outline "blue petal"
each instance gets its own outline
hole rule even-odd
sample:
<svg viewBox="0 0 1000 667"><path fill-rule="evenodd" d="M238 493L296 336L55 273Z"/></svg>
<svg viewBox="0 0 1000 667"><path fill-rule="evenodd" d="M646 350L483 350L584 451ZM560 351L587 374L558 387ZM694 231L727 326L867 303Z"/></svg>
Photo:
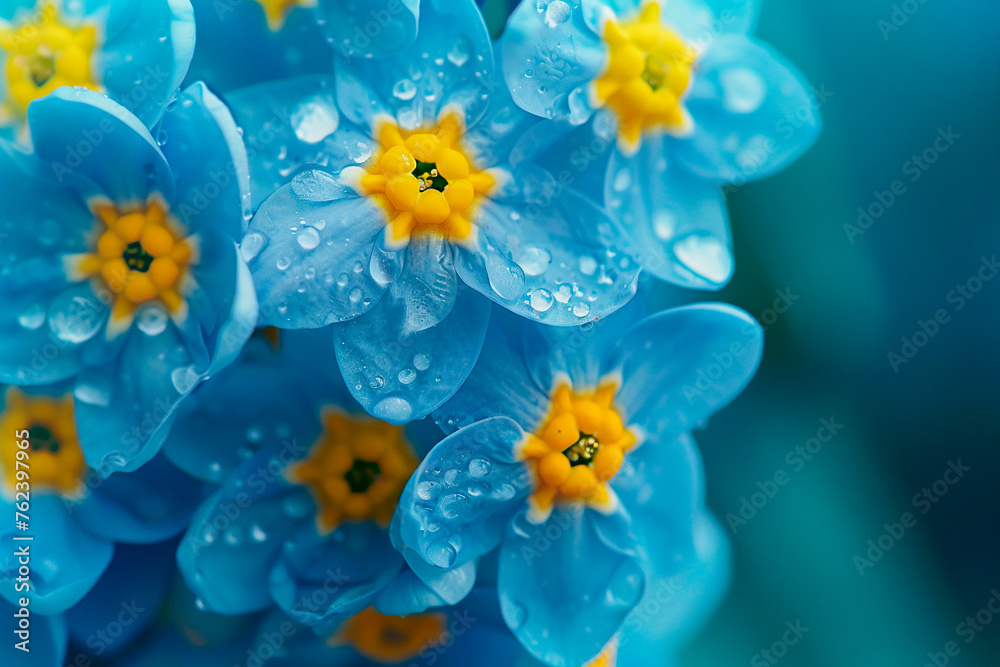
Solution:
<svg viewBox="0 0 1000 667"><path fill-rule="evenodd" d="M558 383L569 377L574 388L579 391L589 388L595 388L606 375L616 369L620 356L617 345L622 333L645 317L647 311L646 298L635 298L624 307L607 317L576 327L551 327L529 322L524 323L520 352L531 380L548 397Z"/></svg>
<svg viewBox="0 0 1000 667"><path fill-rule="evenodd" d="M704 472L696 445L687 433L677 437L669 436L662 438L652 434L637 448L628 453L619 472L611 483L623 506L628 509L639 543L644 565L651 578L657 579L674 575L680 570L689 566L695 550L692 519L704 502Z"/></svg>
<svg viewBox="0 0 1000 667"><path fill-rule="evenodd" d="M719 36L728 33L748 33L753 30L759 18L760 6L763 0L672 0L661 4L661 17L665 24L672 26L690 41L704 48Z"/></svg>
<svg viewBox="0 0 1000 667"><path fill-rule="evenodd" d="M446 601L438 595L428 586L409 568L404 568L386 587L381 590L374 605L378 612L387 615L405 616L410 614L423 612L429 608L448 605Z"/></svg>
<svg viewBox="0 0 1000 667"><path fill-rule="evenodd" d="M250 159L251 189L255 209L279 188L288 183L299 173L310 180L301 180L297 193L314 200L321 185L328 182L325 174L310 174L310 168L322 167L331 172L338 172L345 167L361 165L371 157L374 150L370 129L358 129L344 119L336 107L333 77L319 75L274 81L242 89L226 97L242 130Z"/></svg>
<svg viewBox="0 0 1000 667"><path fill-rule="evenodd" d="M645 578L631 545L611 539L610 535L627 534L627 517L621 514L603 516L590 509L555 509L547 522L541 525L530 524L522 513L511 523L500 549L498 588L504 618L520 642L535 658L555 667L582 666L599 653L621 627L627 615L640 600L644 590Z"/></svg>
<svg viewBox="0 0 1000 667"><path fill-rule="evenodd" d="M702 177L718 181L741 183L773 174L797 158L814 142L820 131L820 120L804 79L786 60L770 48L740 35L721 35L698 60L699 70L694 78L685 103L694 121L694 133L674 145L674 155L692 171Z"/></svg>
<svg viewBox="0 0 1000 667"><path fill-rule="evenodd" d="M205 501L192 519L189 529L178 547L177 562L186 582L209 610L224 614L245 613L262 609L272 604L268 586L268 575L286 540L313 519L293 508L313 506L306 491L283 481L277 459L258 455L246 463L223 488Z"/></svg>
<svg viewBox="0 0 1000 667"><path fill-rule="evenodd" d="M282 187L260 207L242 244L242 251L252 271L261 307L261 323L288 328L314 328L357 317L375 305L385 288L372 277L369 267L373 247L384 226L385 213L369 198L345 193L335 193L336 198L318 201L300 197L293 186Z"/></svg>
<svg viewBox="0 0 1000 667"><path fill-rule="evenodd" d="M63 87L29 105L28 118L34 148L38 157L51 166L53 174L58 182L82 176L98 187L96 191L90 190L86 195L103 195L119 203L145 201L152 192L159 192L168 202L173 200L175 184L166 160L145 126L124 108L101 94L84 89Z"/></svg>
<svg viewBox="0 0 1000 667"><path fill-rule="evenodd" d="M623 384L615 399L623 411L623 421L650 434L677 434L702 425L709 416L729 403L748 383L757 367L762 353L763 331L749 315L731 306L716 304L701 304L673 309L645 319L623 335L621 345L624 352L622 370Z"/></svg>
<svg viewBox="0 0 1000 667"><path fill-rule="evenodd" d="M542 10L535 2L521 2L511 14L501 40L504 79L514 101L523 109L538 116L569 119L575 123L583 123L592 113L588 91L590 84L606 68L607 48L600 35L603 27L598 20L603 3L572 0L571 2L551 3Z"/></svg>
<svg viewBox="0 0 1000 667"><path fill-rule="evenodd" d="M417 34L417 28L421 0L366 0L362 2L355 0L332 0L318 4L317 13L332 47L346 58L369 57L382 57L393 54L411 45Z"/></svg>
<svg viewBox="0 0 1000 667"><path fill-rule="evenodd" d="M173 572L174 542L165 542L149 546L118 545L108 569L87 596L66 613L71 637L81 647L79 655L90 657L102 656L106 658L118 653L128 646L131 641L142 633L154 622L158 611L170 588L171 578L159 573ZM78 657L74 664L81 664Z"/></svg>
<svg viewBox="0 0 1000 667"><path fill-rule="evenodd" d="M188 77L189 81L204 80L213 90L223 93L262 82L315 73L328 72L332 68L333 53L316 24L316 12L313 8L292 6L282 27L275 32L268 27L261 4L251 0L232 0L221 2L214 0L193 0L198 34L196 48Z"/></svg>
<svg viewBox="0 0 1000 667"><path fill-rule="evenodd" d="M636 661L650 642L657 642L661 653L677 651L697 631L725 594L730 575L730 548L723 531L716 521L707 515L700 513L693 518L696 557L687 563L683 571L669 575L650 575L644 597L626 624L629 641L621 643L619 650L619 664L642 664Z"/></svg>
<svg viewBox="0 0 1000 667"><path fill-rule="evenodd" d="M611 158L605 183L605 200L609 209L629 236L630 246L644 269L663 279L685 287L699 289L720 289L728 282L734 269L728 216L724 198L717 183L694 176L680 165L668 164L668 145L674 141L661 135L648 135L635 156L626 157L616 150Z"/></svg>
<svg viewBox="0 0 1000 667"><path fill-rule="evenodd" d="M462 388L446 403L434 413L435 422L447 433L453 433L461 428L498 415L503 415L512 419L527 431L533 430L548 412L550 387L542 387L530 381L532 377L523 354L525 320L499 311L495 311L483 347L488 353L482 354Z"/></svg>
<svg viewBox="0 0 1000 667"><path fill-rule="evenodd" d="M493 80L493 54L489 36L481 15L473 0L422 0L417 37L414 43L391 58L339 60L336 67L338 105L342 112L353 122L363 127L371 127L376 114L385 113L396 118L403 128L412 129L434 123L447 106L461 110L467 127L473 125L486 109Z"/></svg>
<svg viewBox="0 0 1000 667"><path fill-rule="evenodd" d="M619 248L619 236L607 215L588 199L567 188L546 171L534 165L523 163L514 169L508 184L481 206L475 219L478 235L478 247L473 251L460 249L459 275L472 287L517 314L553 325L575 325L605 316L623 305L634 295L640 266Z"/></svg>
<svg viewBox="0 0 1000 667"><path fill-rule="evenodd" d="M498 545L510 516L522 505L533 488L527 466L515 459L514 449L525 435L514 421L504 417L495 417L469 426L448 437L435 447L412 475L400 498L397 511L401 544L416 551L420 558L439 568L451 568L462 565L490 551Z"/></svg>
<svg viewBox="0 0 1000 667"><path fill-rule="evenodd" d="M81 524L96 535L113 542L136 543L148 543L160 541L178 534L184 530L203 496L201 483L189 477L173 466L161 454L134 472L114 474L105 480L95 476L89 480L87 497L78 502L68 503L68 508Z"/></svg>
<svg viewBox="0 0 1000 667"><path fill-rule="evenodd" d="M31 570L31 589L28 594L31 612L45 615L59 613L73 606L91 589L111 561L114 545L87 532L71 518L59 496L45 494L32 497L30 520L33 539L29 544L32 555ZM8 526L0 529L0 541L3 545L3 553L0 557L0 595L13 604L26 593L14 591L19 565L15 550L26 543L12 540L19 534L11 520ZM14 505L7 502L0 502L5 514L14 516Z"/></svg>
<svg viewBox="0 0 1000 667"><path fill-rule="evenodd" d="M436 319L428 310L434 299L424 283L406 267L403 276L390 286L388 292L373 310L359 318L336 328L336 355L346 382L356 400L374 417L396 424L425 417L451 397L472 370L482 348L490 315L490 302L463 285L452 298L454 303L446 317L427 328L417 329L426 318ZM454 281L454 271L448 266L452 277Z"/></svg>
<svg viewBox="0 0 1000 667"><path fill-rule="evenodd" d="M66 656L68 634L66 621L63 615L36 615L31 616L29 635L30 652L26 653L14 645L22 641L19 636L12 634L0 647L0 662L6 665L23 665L27 667L63 667ZM10 620L21 609L0 599L0 616Z"/></svg>
<svg viewBox="0 0 1000 667"><path fill-rule="evenodd" d="M80 443L89 466L106 476L117 470L132 471L153 457L161 445L174 418L174 411L179 400L190 391L201 377L193 366L193 360L176 329L169 324L165 329L152 336L135 327L127 333L120 353L114 361L103 366L88 366L80 373L75 391L76 401L76 420Z"/></svg>
<svg viewBox="0 0 1000 667"><path fill-rule="evenodd" d="M222 102L201 83L196 83L183 92L172 104L159 126L157 139L175 177L177 197L172 203L171 210L187 228L188 233L197 233L207 225L227 232L237 243L242 239L250 210L249 169L246 150L233 118Z"/></svg>
<svg viewBox="0 0 1000 667"><path fill-rule="evenodd" d="M164 445L164 453L176 465L197 478L218 483L226 480L245 459L257 451L277 452L285 442L313 443L319 434L320 426L317 414L300 391L295 374L276 364L264 364L241 361L197 387L190 398L182 403L176 420ZM266 387L269 391L248 391L248 387Z"/></svg>
<svg viewBox="0 0 1000 667"><path fill-rule="evenodd" d="M96 69L102 72L101 83L108 90L108 95L138 117L148 127L153 127L184 78L195 50L195 28L194 15L190 0L162 0L155 2L136 2L132 0L113 0L108 8L108 22L105 33L105 45L97 52L95 60Z"/></svg>
<svg viewBox="0 0 1000 667"><path fill-rule="evenodd" d="M369 521L355 524L343 524L327 537L317 536L314 526L308 526L287 545L270 572L270 594L277 605L298 622L314 627L322 634L373 603L378 595L399 573L403 565L403 559L393 548L385 529Z"/></svg>
<svg viewBox="0 0 1000 667"><path fill-rule="evenodd" d="M394 546L401 552L410 570L429 590L434 595L441 598L446 605L455 605L462 601L475 586L478 572L478 560L474 559L454 567L441 567L428 563L413 549L401 544L400 522L395 520L391 532Z"/></svg>

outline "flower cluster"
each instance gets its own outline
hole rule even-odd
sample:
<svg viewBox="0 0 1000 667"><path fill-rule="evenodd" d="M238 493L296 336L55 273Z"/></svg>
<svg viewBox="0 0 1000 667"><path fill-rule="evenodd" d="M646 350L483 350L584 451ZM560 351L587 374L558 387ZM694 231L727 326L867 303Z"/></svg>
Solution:
<svg viewBox="0 0 1000 667"><path fill-rule="evenodd" d="M731 278L733 260L722 186L770 175L806 150L820 127L801 76L769 47L750 37L759 3L692 0L522 0L491 27L473 0L17 0L0 9L0 505L20 522L0 524L0 596L5 618L31 612L31 664L161 664L323 664L632 665L670 652L712 607L726 584L727 546L705 505L700 460L690 432L741 392L760 360L764 333L745 312L717 303L653 310L649 276L689 288L718 290Z"/></svg>

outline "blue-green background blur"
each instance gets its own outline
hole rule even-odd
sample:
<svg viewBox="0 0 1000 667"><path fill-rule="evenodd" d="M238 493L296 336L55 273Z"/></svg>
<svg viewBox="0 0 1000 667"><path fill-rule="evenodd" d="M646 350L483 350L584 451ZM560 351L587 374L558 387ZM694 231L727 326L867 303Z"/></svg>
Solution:
<svg viewBox="0 0 1000 667"><path fill-rule="evenodd" d="M710 507L723 519L782 470L789 478L753 517L729 530L734 552L734 583L719 609L680 657L682 666L779 665L790 667L1000 666L1000 614L982 613L975 625L959 625L982 610L1000 587L1000 380L1000 279L991 280L971 300L950 292L976 275L984 261L1000 255L1000 5L986 0L839 0L773 0L765 3L758 34L797 64L816 88L830 94L821 109L826 127L817 145L788 170L769 180L744 186L730 195L737 270L730 286L716 296L770 322L777 289L799 298L767 328L765 357L759 374L744 394L696 436L704 454ZM893 369L889 358L941 308L949 318L912 358ZM906 190L851 243L846 228L898 179ZM809 462L789 464L786 455L815 435L825 417L844 426ZM856 562L905 511L917 520L871 567ZM961 135L914 183L911 158L932 147L939 131ZM942 477L950 461L971 468L934 503L912 499ZM795 643L763 656L798 621L809 630ZM671 291L663 300L692 299Z"/></svg>

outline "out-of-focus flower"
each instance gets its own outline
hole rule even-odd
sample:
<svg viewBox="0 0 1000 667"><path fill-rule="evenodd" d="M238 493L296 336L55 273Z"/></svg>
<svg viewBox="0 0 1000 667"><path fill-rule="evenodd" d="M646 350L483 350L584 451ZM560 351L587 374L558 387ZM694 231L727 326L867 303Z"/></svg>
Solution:
<svg viewBox="0 0 1000 667"><path fill-rule="evenodd" d="M398 498L420 455L435 443L441 432L431 423L394 426L367 416L345 390L335 366L323 373L316 362L331 344L328 331L282 332L278 351L255 339L242 361L205 385L184 408L167 445L168 456L195 475L222 485L200 508L178 550L178 562L184 577L206 609L228 614L258 611L276 604L300 622L326 630L371 604L388 613L405 614L459 601L473 587L475 566L426 578L405 565L403 557L393 549L387 530Z"/></svg>
<svg viewBox="0 0 1000 667"><path fill-rule="evenodd" d="M347 58L369 58L390 55L410 45L416 36L419 0L193 0L199 38L191 68L191 79L205 81L216 90L225 92L259 83L311 74L328 74L332 71L335 54Z"/></svg>
<svg viewBox="0 0 1000 667"><path fill-rule="evenodd" d="M646 583L666 572L681 572L697 558L693 529L702 511L700 458L688 432L735 397L750 378L759 361L763 337L759 326L744 312L719 304L678 308L637 321L640 308L632 307L583 330L558 329L505 319L492 329L487 343L493 354L483 357L457 395L434 414L440 426L452 434L436 446L415 471L401 497L391 532L397 548L445 571L467 564L499 546L498 588L505 619L520 641L535 657L558 667L583 664L609 641L642 598Z"/></svg>
<svg viewBox="0 0 1000 667"><path fill-rule="evenodd" d="M312 78L254 90L261 103L256 113L241 103L241 122L251 145L266 130L273 139L251 164L256 196L298 172L291 183L280 188L258 209L242 249L252 269L265 323L288 329L352 321L338 330L337 356L352 394L371 414L395 424L423 416L447 399L465 378L479 354L489 317L488 298L521 315L555 325L581 324L612 312L633 296L638 266L619 250L612 221L595 204L531 160L532 146L518 145L526 128L547 123L516 109L503 88L492 90L493 52L480 15L472 0L422 2L416 42L391 58L339 61L334 82ZM285 134L275 139L274 106L293 99Z"/></svg>
<svg viewBox="0 0 1000 667"><path fill-rule="evenodd" d="M256 301L249 272L236 247L245 230L249 201L246 155L234 122L225 107L202 84L194 84L176 99L151 134L136 117L110 99L89 90L62 88L31 104L28 115L34 153L24 153L0 140L0 169L5 191L13 193L0 212L0 231L6 236L0 254L0 380L23 386L75 379L76 426L86 462L103 474L136 468L155 454L170 424L176 404L202 379L228 364L240 350L256 321Z"/></svg>
<svg viewBox="0 0 1000 667"><path fill-rule="evenodd" d="M136 116L146 127L152 127L161 116L166 105L176 93L188 69L194 49L195 39L194 17L189 0L83 0L68 2L61 0L11 0L0 9L0 135L28 140L26 124L29 104L63 86L83 87L104 93Z"/></svg>
<svg viewBox="0 0 1000 667"><path fill-rule="evenodd" d="M729 281L733 268L728 218L720 184L744 182L773 174L803 153L819 134L820 121L803 77L774 50L748 36L758 12L756 2L712 3L694 0L608 2L604 0L539 3L526 0L513 12L501 41L505 80L517 105L535 114L587 126L579 130L581 144L603 148L617 144L602 160L595 160L592 168L601 170L603 192L597 194L630 235L634 253L644 268L662 279L692 288L717 289Z"/></svg>
<svg viewBox="0 0 1000 667"><path fill-rule="evenodd" d="M184 530L201 497L201 484L183 474L160 455L134 473L118 474L106 479L86 466L74 425L74 401L67 385L42 388L5 387L0 402L0 426L7 435L0 444L0 509L13 518L16 510L22 512L24 524L11 523L0 528L4 551L0 559L0 594L14 605L22 597L29 597L31 613L54 614L69 609L86 595L111 562L116 543L144 544L162 541ZM29 534L32 571L29 581L18 582L20 564L16 549L27 544L13 539Z"/></svg>

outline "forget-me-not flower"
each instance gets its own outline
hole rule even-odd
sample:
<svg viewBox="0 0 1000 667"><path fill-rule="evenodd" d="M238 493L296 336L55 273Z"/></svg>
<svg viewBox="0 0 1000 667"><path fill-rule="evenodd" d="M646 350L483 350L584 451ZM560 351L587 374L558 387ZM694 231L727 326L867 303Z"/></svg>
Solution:
<svg viewBox="0 0 1000 667"><path fill-rule="evenodd" d="M775 173L801 154L817 138L820 122L803 77L772 48L748 36L756 21L759 3L752 1L655 0L523 2L512 14L501 41L505 80L517 105L537 115L560 119L571 125L590 122L576 132L578 144L608 150L588 167L599 170L604 192L595 193L630 234L632 251L644 268L660 278L689 288L718 289L729 280L733 269L729 225L721 184L745 182Z"/></svg>
<svg viewBox="0 0 1000 667"><path fill-rule="evenodd" d="M420 4L420 23L415 43L390 58L338 60L334 82L310 78L256 91L261 108L249 118L245 104L239 113L249 143L262 131L275 132L271 118L275 101L297 97L284 137L272 140L251 164L252 178L264 192L282 179L292 178L259 207L242 248L254 274L264 323L286 328L302 328L351 321L338 329L337 357L351 393L372 414L395 424L421 417L448 398L467 375L479 353L489 318L488 298L521 315L555 325L580 324L620 308L634 293L638 266L615 246L618 236L611 221L597 205L532 160L534 138L551 132L553 125L516 109L503 87L493 90L493 52L483 21L473 1L426 0Z"/></svg>
<svg viewBox="0 0 1000 667"><path fill-rule="evenodd" d="M136 116L103 95L84 89L62 88L32 103L27 113L34 152L26 153L0 140L0 172L4 197L0 229L5 234L0 260L0 380L21 385L43 384L74 378L78 435L87 463L104 474L137 467L154 455L170 424L176 405L199 381L232 361L253 329L256 318L256 300L250 275L237 247L247 223L249 200L246 154L234 122L223 104L201 84L192 85L175 100L151 134Z"/></svg>
<svg viewBox="0 0 1000 667"><path fill-rule="evenodd" d="M645 583L669 570L680 571L695 557L694 527L701 503L699 456L688 432L731 400L749 380L761 356L762 330L747 314L725 305L695 305L671 310L639 320L633 306L594 325L573 331L505 319L492 328L487 343L493 354L483 356L461 390L434 415L449 436L435 447L416 470L401 497L392 537L400 550L413 551L430 565L446 571L474 560L499 546L498 588L505 619L523 645L539 659L558 667L583 664L609 641L642 598Z"/></svg>

